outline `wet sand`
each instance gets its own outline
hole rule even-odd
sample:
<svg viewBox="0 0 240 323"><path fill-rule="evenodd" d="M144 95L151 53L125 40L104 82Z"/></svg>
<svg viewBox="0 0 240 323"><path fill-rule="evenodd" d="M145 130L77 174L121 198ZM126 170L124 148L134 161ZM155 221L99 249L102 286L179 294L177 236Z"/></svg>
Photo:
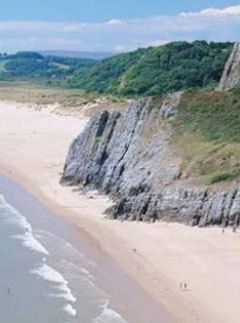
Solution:
<svg viewBox="0 0 240 323"><path fill-rule="evenodd" d="M60 186L59 180L68 147L72 140L85 126L88 119L56 115L51 113L50 108L39 111L14 103L0 103L0 172L8 176L22 185L26 190L34 195L43 204L56 214L62 215L76 225L82 238L91 245L101 259L103 254L109 256L115 263L120 268L149 295L149 299L159 303L160 312L166 311L172 314L176 322L192 323L196 322L209 323L238 323L240 312L238 302L240 295L240 238L239 233L234 234L228 229L223 235L220 228L208 228L204 229L192 228L176 224L155 223L155 224L121 222L104 219L103 211L112 203L105 197L100 196L93 192L84 195L74 192L72 188ZM109 284L115 283L114 274L107 273ZM139 304L135 298L129 306L130 311L133 303L140 308L144 307L143 303ZM143 318L143 322L148 323L154 322ZM186 283L186 290L180 287Z"/></svg>
<svg viewBox="0 0 240 323"><path fill-rule="evenodd" d="M50 232L55 237L61 237L61 241L56 241L62 245L63 249L61 256L65 259L67 250L66 246L76 249L80 255L84 255L84 257L69 256L76 266L79 260L79 269L83 268L93 277L92 281L96 287L96 292L99 287L101 292L108 295L109 302L107 307L119 314L130 323L142 323L146 322L165 323L170 321L163 309L159 307L157 302L153 299L133 280L121 269L115 261L101 250L95 247L93 240L77 229L76 226L66 219L58 216L46 208L39 202L37 198L30 194L18 184L7 177L0 175L0 194L4 194L5 199L18 211L26 216L27 219L37 231ZM80 287L79 293L86 294L86 297L93 297L93 306L98 296L89 294L95 291L89 291L89 287L86 283L86 291L83 290L84 284L80 283ZM91 310L91 308L84 308L84 302L78 310L81 316L84 311ZM50 252L50 258L52 257ZM60 246L55 247L60 248Z"/></svg>
<svg viewBox="0 0 240 323"><path fill-rule="evenodd" d="M61 215L67 221L71 220L77 233L78 239L72 237L77 248L98 264L98 271L93 273L97 280L97 284L110 295L112 308L123 315L129 323L169 323L173 321L163 306L159 303L121 268L117 262L111 257L87 228L81 226L87 224L89 218L93 230L107 238L109 244L113 247L111 239L115 232L106 231L100 232L98 226L90 219L95 216L102 224L109 221L104 219L103 213L106 207L111 205L110 201L94 192L90 192L86 197L72 192L72 188L63 187L59 185L60 174L68 147L73 138L82 130L89 119L85 118L63 117L51 112L56 110L56 106L50 106L40 111L34 106L27 106L22 104L8 103L1 103L0 110L3 114L0 118L0 127L2 131L0 135L0 147L9 146L8 152L0 162L0 172L7 177L0 176L0 180L3 185L5 194L12 205L23 213L29 213L38 217L42 216L41 205L46 206L53 214ZM2 134L8 132L7 138ZM11 125L5 121L10 120ZM31 148L33 144L35 153ZM58 158L61 152L61 160Z"/></svg>

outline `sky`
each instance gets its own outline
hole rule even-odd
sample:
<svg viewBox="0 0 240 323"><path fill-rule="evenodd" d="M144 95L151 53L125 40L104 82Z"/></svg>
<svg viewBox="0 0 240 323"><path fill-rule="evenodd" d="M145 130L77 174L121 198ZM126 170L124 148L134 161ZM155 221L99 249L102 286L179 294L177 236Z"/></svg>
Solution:
<svg viewBox="0 0 240 323"><path fill-rule="evenodd" d="M0 51L13 52L21 50L68 50L117 52L133 50L140 47L160 45L170 41L181 40L191 41L197 39L204 39L208 41L240 41L240 1L228 0L120 0L45 0L38 1L30 0L9 0L1 2L0 19Z"/></svg>

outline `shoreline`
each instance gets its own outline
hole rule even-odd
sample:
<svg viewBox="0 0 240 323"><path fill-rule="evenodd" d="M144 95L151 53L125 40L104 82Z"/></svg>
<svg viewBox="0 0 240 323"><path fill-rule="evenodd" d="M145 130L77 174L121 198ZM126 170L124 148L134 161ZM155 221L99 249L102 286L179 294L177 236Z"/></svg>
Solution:
<svg viewBox="0 0 240 323"><path fill-rule="evenodd" d="M82 196L77 192L73 192L74 188L60 186L59 181L64 161L69 145L73 139L83 128L86 123L87 119L62 116L52 114L48 111L34 111L23 106L0 102L0 147L2 154L0 162L0 172L18 183L56 215L60 215L71 221L78 229L87 241L91 241L94 249L104 253L115 261L117 266L122 270L153 300L174 317L174 321L188 323L200 322L205 323L237 323L240 312L237 301L240 295L240 282L239 278L240 262L238 255L240 250L240 241L238 233L234 235L228 229L223 236L220 228L211 228L199 229L177 224L159 223L154 224L121 222L104 219L103 212L111 204L107 198L91 192ZM189 289L185 294L179 288L181 282L187 282Z"/></svg>
<svg viewBox="0 0 240 323"><path fill-rule="evenodd" d="M139 287L126 273L122 271L112 258L105 254L94 245L93 239L86 239L84 234L79 233L76 226L64 217L60 217L41 204L35 196L26 191L22 186L8 177L0 174L0 179L1 191L8 202L22 214L25 214L28 220L36 218L36 214L43 215L42 222L48 221L57 226L57 233L63 235L63 239L76 248L79 252L87 257L90 262L94 262L97 266L92 273L95 277L94 282L105 292L110 296L110 301L108 304L116 313L121 314L130 323L138 322L142 323L146 322L147 318L144 314L149 310L152 314L152 319L148 322L170 322L162 315L160 320L160 310L155 303L153 299L143 291ZM138 313L127 310L126 301L130 302L134 296L137 303L140 307ZM114 274L114 281L109 281L109 274ZM114 293L116 287L118 292ZM67 227L67 232L63 229ZM127 292L123 289L127 287Z"/></svg>
<svg viewBox="0 0 240 323"><path fill-rule="evenodd" d="M13 168L7 164L6 165L1 158L0 163L0 177L3 176L13 183L12 185L20 186L20 189L34 198L44 207L56 217L60 216L74 226L78 232L79 238L79 243L83 244L87 254L89 254L101 265L106 269L106 273L102 272L98 280L100 286L102 283L102 288L109 292L113 300L113 309L119 311L123 310L123 315L125 314L129 323L144 323L148 321L148 323L172 323L171 315L147 292L121 267L109 253L104 250L104 245L97 239L84 227L89 224L90 216L83 216L82 220L87 222L82 226L78 218L78 210L79 206L61 206L61 203L54 202L53 196L49 198L35 183L32 179L27 176L17 168ZM93 192L94 198L98 200L100 209L97 213L99 220L105 222L103 214L105 208L112 203L105 197L100 196L95 192ZM55 183L65 191L67 190L69 195L74 195L71 187L61 187L59 181ZM93 200L85 196L82 196L87 207L87 209ZM118 292L114 291L116 276L119 280L116 285ZM31 111L31 105L26 105L26 111ZM22 102L17 109L25 109ZM34 113L42 114L42 111L37 111L34 106ZM126 307L126 301L131 305L130 309ZM119 297L120 294L124 298L124 303ZM95 230L95 222L93 218L92 224ZM131 303L133 298L138 302ZM83 118L85 126L87 118ZM85 213L86 205L83 205ZM10 101L10 106L14 103ZM55 191L51 193L55 195ZM110 274L114 274L112 278ZM77 119L78 122L82 119ZM56 116L62 119L62 117ZM97 225L96 230L98 231ZM76 195L75 200L76 203Z"/></svg>

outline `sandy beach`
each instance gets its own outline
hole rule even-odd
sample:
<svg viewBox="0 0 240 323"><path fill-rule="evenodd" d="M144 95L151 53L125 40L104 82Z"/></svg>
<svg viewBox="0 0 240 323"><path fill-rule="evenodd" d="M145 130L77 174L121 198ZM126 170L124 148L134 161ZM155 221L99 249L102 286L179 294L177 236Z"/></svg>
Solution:
<svg viewBox="0 0 240 323"><path fill-rule="evenodd" d="M239 300L240 294L240 234L226 230L223 234L221 228L211 228L199 229L176 224L159 223L151 224L110 221L104 218L103 211L112 204L108 199L93 192L83 195L69 187L62 187L59 183L60 176L67 151L72 140L84 127L88 119L82 116L78 117L56 114L56 106L47 106L39 110L33 105L2 101L0 105L0 172L21 184L41 202L55 213L64 216L72 222L93 241L95 247L110 255L124 271L173 316L176 322L192 323L196 322L209 323L238 323L240 314ZM187 288L181 288L186 282Z"/></svg>

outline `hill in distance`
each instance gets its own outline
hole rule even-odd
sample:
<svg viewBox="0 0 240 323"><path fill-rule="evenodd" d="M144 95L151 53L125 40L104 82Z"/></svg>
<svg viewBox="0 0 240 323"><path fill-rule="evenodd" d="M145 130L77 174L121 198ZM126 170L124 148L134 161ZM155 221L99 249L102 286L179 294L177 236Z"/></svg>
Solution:
<svg viewBox="0 0 240 323"><path fill-rule="evenodd" d="M87 91L94 91L100 93L124 96L144 96L163 95L167 93L193 88L214 87L219 81L223 71L226 62L233 48L233 44L229 42L223 43L208 43L205 41L194 41L193 43L183 42L175 42L157 47L151 47L137 50L132 52L120 54L106 59L90 67L87 72L81 71L68 80L68 84L70 87L83 89Z"/></svg>
<svg viewBox="0 0 240 323"><path fill-rule="evenodd" d="M195 41L191 43L185 42L175 42L157 47L152 47L140 49L130 52L120 54L100 60L75 57L63 57L52 55L48 56L33 52L22 52L12 55L3 55L0 59L0 77L2 80L9 79L22 79L26 80L31 79L67 88L72 88L96 93L130 97L164 95L164 94L183 90L201 88L212 88L216 86L220 79L226 62L233 48L233 44L229 42L221 43L208 43L205 41Z"/></svg>
<svg viewBox="0 0 240 323"><path fill-rule="evenodd" d="M39 53L43 55L44 56L53 56L62 57L77 58L90 59L97 60L101 60L109 57L114 56L114 53L108 52L98 52L82 51L54 50L48 50L44 51L36 51Z"/></svg>
<svg viewBox="0 0 240 323"><path fill-rule="evenodd" d="M0 80L31 80L33 79L41 81L55 82L61 82L62 80L67 78L80 70L82 71L96 64L98 61L91 59L78 58L70 57L46 56L36 52L19 52L12 55L2 54L0 57Z"/></svg>

